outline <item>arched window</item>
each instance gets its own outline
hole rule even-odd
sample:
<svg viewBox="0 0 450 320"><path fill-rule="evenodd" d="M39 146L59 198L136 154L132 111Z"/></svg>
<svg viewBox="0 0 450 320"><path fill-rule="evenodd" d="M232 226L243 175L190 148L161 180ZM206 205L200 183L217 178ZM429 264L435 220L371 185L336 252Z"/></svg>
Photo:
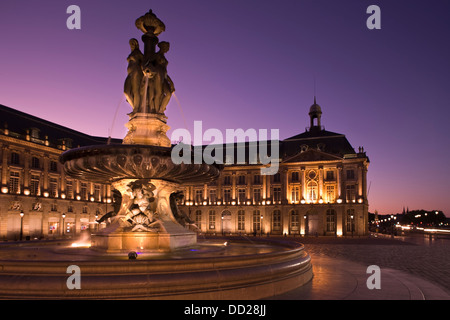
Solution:
<svg viewBox="0 0 450 320"><path fill-rule="evenodd" d="M214 210L210 210L209 213L209 229L215 229L215 225L216 219L215 212Z"/></svg>
<svg viewBox="0 0 450 320"><path fill-rule="evenodd" d="M307 201L310 202L316 202L318 198L318 185L316 181L309 181L307 185Z"/></svg>
<svg viewBox="0 0 450 320"><path fill-rule="evenodd" d="M336 230L336 214L335 210L331 209L328 209L326 213L326 231L329 232L335 232Z"/></svg>
<svg viewBox="0 0 450 320"><path fill-rule="evenodd" d="M254 210L253 213L253 232L257 232L261 230L261 215L259 210Z"/></svg>

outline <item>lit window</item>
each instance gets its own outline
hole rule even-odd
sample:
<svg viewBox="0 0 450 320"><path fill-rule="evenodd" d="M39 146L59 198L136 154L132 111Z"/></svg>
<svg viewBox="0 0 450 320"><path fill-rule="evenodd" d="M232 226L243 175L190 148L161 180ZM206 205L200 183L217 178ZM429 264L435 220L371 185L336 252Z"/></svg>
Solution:
<svg viewBox="0 0 450 320"><path fill-rule="evenodd" d="M243 210L239 210L238 213L238 230L240 231L244 231L245 229L245 211Z"/></svg>
<svg viewBox="0 0 450 320"><path fill-rule="evenodd" d="M20 191L20 173L18 172L10 172L9 189L10 193L19 193Z"/></svg>
<svg viewBox="0 0 450 320"><path fill-rule="evenodd" d="M317 182L313 181L309 181L307 185L307 201L312 202L316 202L318 198L318 186Z"/></svg>

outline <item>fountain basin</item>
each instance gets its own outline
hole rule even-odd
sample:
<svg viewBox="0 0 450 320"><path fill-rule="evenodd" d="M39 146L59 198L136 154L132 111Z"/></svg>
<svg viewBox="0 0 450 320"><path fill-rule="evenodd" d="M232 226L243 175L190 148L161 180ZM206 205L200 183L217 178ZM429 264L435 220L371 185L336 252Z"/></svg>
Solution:
<svg viewBox="0 0 450 320"><path fill-rule="evenodd" d="M125 254L100 254L88 248L56 247L29 248L29 252L34 254L36 260L16 258L9 256L4 257L4 249L0 253L0 299L178 299L209 300L237 299L241 300L266 298L295 289L311 280L313 273L309 255L304 250L303 245L294 242L265 240L253 241L221 238L214 240L201 240L197 245L171 253L157 254L139 254L137 260L129 260ZM79 266L81 274L81 289L68 289L66 283L69 276L66 269L71 265ZM26 249L22 247L21 256L26 255Z"/></svg>
<svg viewBox="0 0 450 320"><path fill-rule="evenodd" d="M200 182L207 183L218 178L220 174L221 166L215 164L209 165L205 163L199 164L195 164L193 160L188 164L184 163L174 164L171 158L172 147L166 147L149 145L121 144L113 144L109 145L102 145L82 147L66 151L61 156L60 160L64 167L66 174L76 178L94 182L103 183L113 182L122 179L160 179L177 183L194 182Z"/></svg>

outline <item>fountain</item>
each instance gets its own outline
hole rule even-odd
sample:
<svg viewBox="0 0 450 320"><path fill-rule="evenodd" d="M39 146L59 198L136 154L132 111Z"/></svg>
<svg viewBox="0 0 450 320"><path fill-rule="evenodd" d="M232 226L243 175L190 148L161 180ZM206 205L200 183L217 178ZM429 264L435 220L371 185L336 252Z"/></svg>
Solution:
<svg viewBox="0 0 450 320"><path fill-rule="evenodd" d="M19 298L116 299L255 299L268 297L291 290L309 281L313 275L310 258L301 244L284 241L257 240L250 242L242 238L221 238L198 241L197 234L182 225L188 217L181 216L176 207L176 197L182 183L207 183L219 177L222 165L202 163L174 163L171 157L172 147L166 133L169 128L165 114L165 109L176 88L167 73L167 61L164 55L169 49L169 43L159 41L158 36L166 29L164 24L151 10L136 20L136 27L143 32L144 52L139 50L139 42L135 39L130 40L131 53L128 57L128 75L123 89L128 102L133 108L126 126L128 130L122 144L112 144L82 147L63 152L60 159L67 175L77 179L111 185L114 193L114 210L101 218L100 222L107 222L106 227L91 235L91 246L43 246L30 245L20 248L20 254L0 252L0 298ZM72 290L66 286L68 266L76 265L81 271L81 290Z"/></svg>
<svg viewBox="0 0 450 320"><path fill-rule="evenodd" d="M96 234L92 235L91 248L108 252L129 252L133 250L142 252L157 251L172 251L179 248L196 245L196 233L188 230L180 225L171 209L171 195L177 191L183 182L208 182L218 177L221 169L218 165L184 163L176 165L171 160L171 141L165 134L169 128L164 111L175 89L172 81L167 73L167 60L164 55L169 49L169 43L158 39L158 35L165 30L165 24L150 11L136 20L136 27L143 32L144 53L140 52L138 40L130 39L131 52L128 58L128 75L125 81L124 90L128 103L134 108L129 115L130 119L126 125L128 132L121 145L91 146L67 151L60 157L67 175L78 179L102 183L108 183L121 194L121 205L107 228Z"/></svg>

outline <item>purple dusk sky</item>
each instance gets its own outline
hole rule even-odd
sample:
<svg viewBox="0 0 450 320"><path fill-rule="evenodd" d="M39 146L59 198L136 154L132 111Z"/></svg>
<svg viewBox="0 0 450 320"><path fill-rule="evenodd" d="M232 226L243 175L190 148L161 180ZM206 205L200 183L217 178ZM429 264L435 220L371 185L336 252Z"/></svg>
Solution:
<svg viewBox="0 0 450 320"><path fill-rule="evenodd" d="M182 111L173 98L165 111L172 129L187 127L192 133L194 120L203 120L203 128L232 129L279 129L281 140L302 132L309 124L308 112L314 97L314 81L317 103L323 108L322 122L327 130L344 134L355 149L363 145L371 161L368 174L370 212L378 211L383 214L401 212L403 207L411 209L442 210L450 217L450 127L448 123L450 116L450 2L439 0L406 1L354 0L228 0L92 1L80 0L30 1L17 0L0 2L0 103L19 110L92 135L123 138L126 133L125 127L131 107L123 100L123 84L125 80L130 37L140 39L142 34L134 25L135 19L152 9L166 25L166 30L158 39L171 42L168 71L175 84ZM67 30L67 7L73 3L81 8L81 30ZM373 3L381 8L381 30L368 30L366 8Z"/></svg>

